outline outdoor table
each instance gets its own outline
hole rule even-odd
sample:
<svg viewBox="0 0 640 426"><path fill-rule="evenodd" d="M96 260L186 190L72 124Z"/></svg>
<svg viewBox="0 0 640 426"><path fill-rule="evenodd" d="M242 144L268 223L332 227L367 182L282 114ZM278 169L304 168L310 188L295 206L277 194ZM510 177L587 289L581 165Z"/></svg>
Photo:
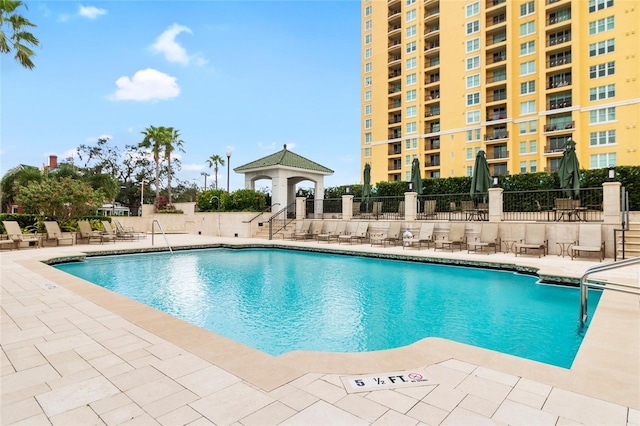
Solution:
<svg viewBox="0 0 640 426"><path fill-rule="evenodd" d="M569 255L571 247L574 243L572 240L571 242L565 241L560 241L555 243L559 246L559 250L558 255L559 256L565 257L565 255Z"/></svg>

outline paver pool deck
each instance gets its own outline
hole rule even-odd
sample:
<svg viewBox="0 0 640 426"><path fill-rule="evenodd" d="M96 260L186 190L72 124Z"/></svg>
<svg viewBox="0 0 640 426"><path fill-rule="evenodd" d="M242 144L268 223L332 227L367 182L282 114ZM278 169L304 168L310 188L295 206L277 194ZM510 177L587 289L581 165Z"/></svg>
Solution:
<svg viewBox="0 0 640 426"><path fill-rule="evenodd" d="M295 352L273 357L187 323L41 263L42 260L99 251L151 248L151 237L138 241L99 245L80 245L1 252L0 261L1 425L25 424L84 425L102 424L223 425L289 425L546 424L553 425L586 424L640 425L640 299L636 296L605 291L572 368L565 369L441 339L429 338L400 349L354 354ZM598 261L573 260L552 255L541 258L499 253L490 255L409 250L400 247L324 244L322 248L486 262L502 262L538 268L542 274L576 278ZM391 373L414 370L432 379L426 385L354 392L342 381L348 376ZM172 247L219 244L276 244L318 248L319 243L214 237L179 234L167 236ZM640 268L635 267L609 271L606 278L639 284Z"/></svg>

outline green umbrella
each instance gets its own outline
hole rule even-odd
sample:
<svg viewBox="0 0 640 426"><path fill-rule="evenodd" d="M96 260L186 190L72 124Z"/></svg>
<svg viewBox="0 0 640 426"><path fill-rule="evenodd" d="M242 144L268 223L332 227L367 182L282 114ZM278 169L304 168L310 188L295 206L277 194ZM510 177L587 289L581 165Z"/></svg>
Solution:
<svg viewBox="0 0 640 426"><path fill-rule="evenodd" d="M418 158L414 158L412 162L411 175L411 181L413 184L413 191L419 194L421 194L423 190L422 177L421 179L420 163Z"/></svg>
<svg viewBox="0 0 640 426"><path fill-rule="evenodd" d="M565 195L568 197L579 196L580 180L579 172L580 168L575 149L575 143L572 139L568 139L565 143L563 156L560 160L558 168L558 174L560 182L560 188L564 190Z"/></svg>
<svg viewBox="0 0 640 426"><path fill-rule="evenodd" d="M364 168L364 172L363 174L364 178L364 182L362 196L365 197L370 197L371 195L371 167L369 163L366 163Z"/></svg>
<svg viewBox="0 0 640 426"><path fill-rule="evenodd" d="M479 150L476 156L472 178L470 194L472 198L478 194L485 194L491 186L492 182L488 164L483 150Z"/></svg>

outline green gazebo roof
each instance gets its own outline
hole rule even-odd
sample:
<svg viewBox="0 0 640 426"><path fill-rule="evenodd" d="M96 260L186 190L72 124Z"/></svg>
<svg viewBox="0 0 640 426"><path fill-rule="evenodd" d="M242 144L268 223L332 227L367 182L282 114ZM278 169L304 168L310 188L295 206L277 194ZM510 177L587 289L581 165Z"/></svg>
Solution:
<svg viewBox="0 0 640 426"><path fill-rule="evenodd" d="M292 152L288 150L285 143L283 150L246 164L233 169L236 172L246 172L259 169L270 168L276 166L284 166L326 174L332 174L334 171L308 159Z"/></svg>

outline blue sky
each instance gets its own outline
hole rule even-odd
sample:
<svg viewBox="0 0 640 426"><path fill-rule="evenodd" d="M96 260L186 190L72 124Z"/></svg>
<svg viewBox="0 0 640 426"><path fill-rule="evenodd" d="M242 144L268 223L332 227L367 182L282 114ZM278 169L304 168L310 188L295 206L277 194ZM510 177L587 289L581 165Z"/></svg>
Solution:
<svg viewBox="0 0 640 426"><path fill-rule="evenodd" d="M136 144L142 140L140 132L151 125L178 128L185 143L178 178L203 185L202 170L213 174L204 161L213 153L225 157L226 148L232 148L231 169L280 150L285 143L293 151L336 171L325 179L325 187L360 182L359 138L360 102L360 6L358 1L118 1L95 2L47 1L27 3L29 9L20 12L38 26L32 31L40 40L33 72L20 67L9 55L1 55L1 116L0 175L19 164L42 165L51 153L67 159L80 144L93 144L100 136L109 136L114 145ZM231 190L244 187L243 176L231 171ZM226 188L226 168L219 170L218 185Z"/></svg>

